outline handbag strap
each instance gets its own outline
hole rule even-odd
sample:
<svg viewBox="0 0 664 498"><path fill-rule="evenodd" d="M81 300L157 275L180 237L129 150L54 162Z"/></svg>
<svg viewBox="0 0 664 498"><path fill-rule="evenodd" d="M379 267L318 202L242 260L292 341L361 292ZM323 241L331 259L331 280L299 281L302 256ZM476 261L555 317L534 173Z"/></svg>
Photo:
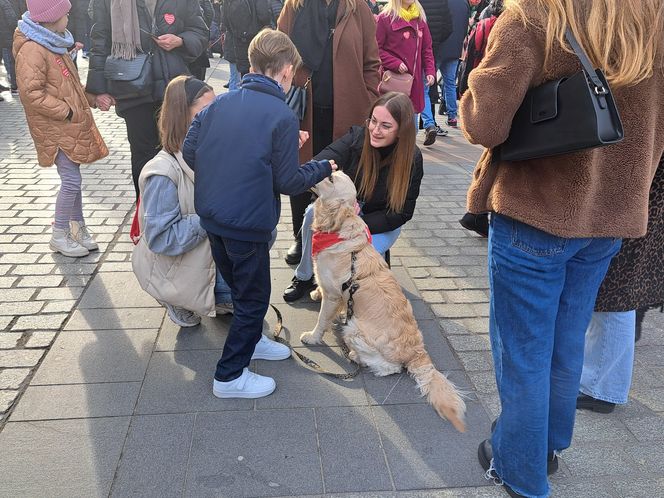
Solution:
<svg viewBox="0 0 664 498"><path fill-rule="evenodd" d="M593 66L586 53L578 42L571 30L568 27L566 31L565 36L572 49L579 59L587 75L594 87L594 92L598 95L605 95L609 93L603 82L599 79Z"/></svg>
<svg viewBox="0 0 664 498"><path fill-rule="evenodd" d="M420 23L419 18L416 26L416 30L415 34L416 38L416 45L415 58L413 68L413 72L415 72L416 68L416 66L419 54L419 48L420 38L419 34L420 30ZM414 73L412 77L415 77Z"/></svg>

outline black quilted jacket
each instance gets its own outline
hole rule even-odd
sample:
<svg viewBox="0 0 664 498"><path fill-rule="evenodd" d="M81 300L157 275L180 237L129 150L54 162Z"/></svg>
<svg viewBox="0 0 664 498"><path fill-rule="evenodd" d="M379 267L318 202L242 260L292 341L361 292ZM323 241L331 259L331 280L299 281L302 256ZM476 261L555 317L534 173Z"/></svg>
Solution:
<svg viewBox="0 0 664 498"><path fill-rule="evenodd" d="M434 56L437 61L437 51L441 43L451 35L453 29L451 13L448 4L448 0L419 0L425 12L428 26L431 33Z"/></svg>

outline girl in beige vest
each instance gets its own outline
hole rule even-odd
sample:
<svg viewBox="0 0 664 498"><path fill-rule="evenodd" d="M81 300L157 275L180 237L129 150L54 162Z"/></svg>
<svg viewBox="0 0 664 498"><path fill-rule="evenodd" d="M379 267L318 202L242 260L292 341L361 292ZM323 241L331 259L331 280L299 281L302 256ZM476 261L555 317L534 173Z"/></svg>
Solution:
<svg viewBox="0 0 664 498"><path fill-rule="evenodd" d="M230 290L216 270L211 253L207 233L201 226L194 208L194 173L183 159L180 151L188 128L195 115L215 98L213 89L205 83L192 77L180 76L170 82L167 88L158 124L163 149L145 166L139 178L140 200L138 215L141 235L132 257L132 265L137 278L143 289L165 306L172 321L183 328L199 325L201 315L213 316L217 313L232 313Z"/></svg>

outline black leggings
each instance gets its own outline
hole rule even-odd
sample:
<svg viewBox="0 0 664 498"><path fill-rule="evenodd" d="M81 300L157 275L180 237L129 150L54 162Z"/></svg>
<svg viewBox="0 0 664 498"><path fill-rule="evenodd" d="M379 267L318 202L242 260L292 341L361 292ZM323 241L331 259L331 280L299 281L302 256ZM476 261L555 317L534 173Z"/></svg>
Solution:
<svg viewBox="0 0 664 498"><path fill-rule="evenodd" d="M313 124L312 137L313 155L315 156L333 142L333 108L313 107ZM307 191L301 194L290 197L290 201L293 227L293 234L295 238L299 238L299 233L302 226L305 211L307 207L311 202L311 193Z"/></svg>
<svg viewBox="0 0 664 498"><path fill-rule="evenodd" d="M160 103L145 103L123 111L122 116L125 120L127 131L127 136L130 146L132 170L132 177L137 199L139 194L138 180L141 172L146 163L152 159L160 150L160 141L157 126L157 114L159 109Z"/></svg>

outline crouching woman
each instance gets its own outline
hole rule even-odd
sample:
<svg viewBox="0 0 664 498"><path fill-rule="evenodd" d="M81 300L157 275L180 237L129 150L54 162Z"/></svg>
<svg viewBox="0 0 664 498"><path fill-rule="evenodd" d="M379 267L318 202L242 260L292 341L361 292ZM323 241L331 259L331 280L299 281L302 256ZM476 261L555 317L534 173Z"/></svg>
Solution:
<svg viewBox="0 0 664 498"><path fill-rule="evenodd" d="M383 256L397 240L402 227L413 216L423 174L422 154L415 144L415 129L412 117L414 112L410 98L403 93L390 92L376 100L363 127L355 126L346 134L315 156L317 160L334 160L353 181L356 187L360 215L372 234L372 245ZM312 239L313 204L307 208L302 228L303 251L301 261L297 267L291 283L283 295L285 301L293 302L315 287L313 274Z"/></svg>
<svg viewBox="0 0 664 498"><path fill-rule="evenodd" d="M171 81L166 90L158 126L163 149L144 167L139 178L140 201L138 209L138 217L141 236L132 255L133 270L142 288L166 307L170 320L182 327L197 326L200 322L200 315L213 316L217 313L228 313L232 311L230 290L216 270L206 232L201 226L194 208L194 173L182 158L181 149L188 129L195 115L215 98L213 89L205 83L190 76L179 76Z"/></svg>

